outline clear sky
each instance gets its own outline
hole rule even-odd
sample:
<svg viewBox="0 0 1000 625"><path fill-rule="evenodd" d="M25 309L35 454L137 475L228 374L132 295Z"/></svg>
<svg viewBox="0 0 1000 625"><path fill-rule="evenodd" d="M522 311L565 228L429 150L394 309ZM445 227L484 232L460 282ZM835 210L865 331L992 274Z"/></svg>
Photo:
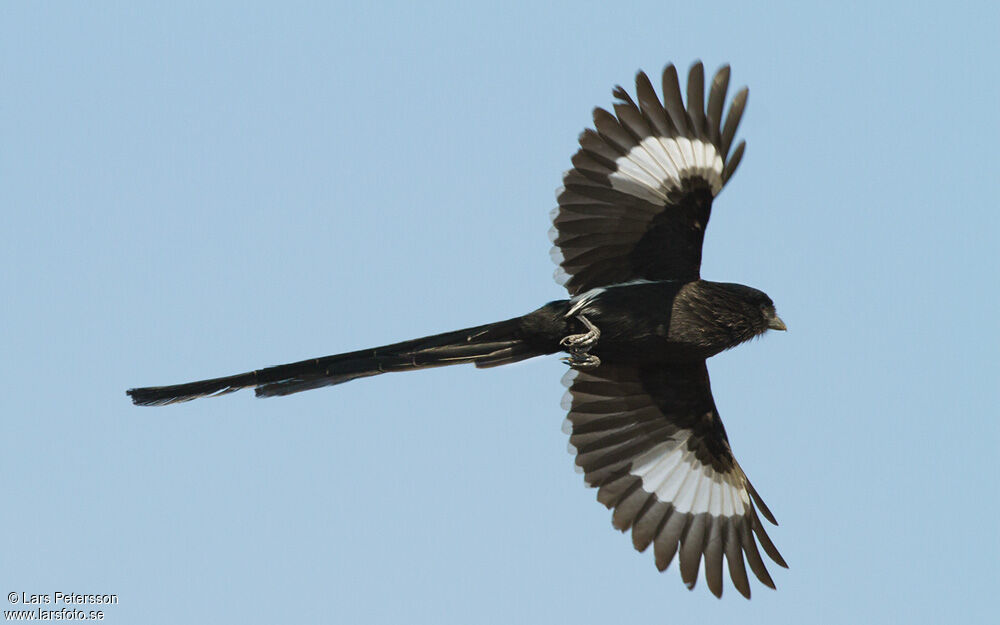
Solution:
<svg viewBox="0 0 1000 625"><path fill-rule="evenodd" d="M1000 557L998 488L998 180L1000 16L996 3L764 3L394 3L390 4L4 3L0 13L0 278L6 303L0 315L3 510L0 514L0 591L117 593L105 622L624 623L993 622ZM565 294L553 281L546 234L555 191L594 106L611 104L611 88L673 61L684 70L697 57L710 69L731 62L733 85L752 89L741 132L749 147L739 171L715 204L702 275L766 290L790 328L710 360L713 389L736 455L782 525L769 532L792 568L772 568L778 591L755 584L748 603L728 583L721 602L703 584L687 592L675 565L663 575L610 524L610 515L575 471L560 426L563 365L554 356L488 371L458 367L379 377L281 399L255 400L251 392L158 409L132 407L124 393L127 387L184 382L514 317Z"/></svg>

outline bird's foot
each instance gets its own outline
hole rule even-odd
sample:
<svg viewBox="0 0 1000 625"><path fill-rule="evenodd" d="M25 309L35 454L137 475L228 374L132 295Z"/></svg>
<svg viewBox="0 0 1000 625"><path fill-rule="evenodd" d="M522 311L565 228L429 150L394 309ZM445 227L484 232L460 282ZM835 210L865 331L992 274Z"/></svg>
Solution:
<svg viewBox="0 0 1000 625"><path fill-rule="evenodd" d="M570 335L563 338L560 343L571 355L562 360L570 366L576 368L593 368L599 366L601 361L598 357L589 353L600 337L601 331L588 319L582 315L576 316L587 329L586 333Z"/></svg>
<svg viewBox="0 0 1000 625"><path fill-rule="evenodd" d="M570 335L565 337L560 341L560 345L568 349L567 351L574 352L576 351L585 353L589 351L596 343L600 337L600 330L583 315L576 316L588 330L586 333Z"/></svg>
<svg viewBox="0 0 1000 625"><path fill-rule="evenodd" d="M570 356L560 359L569 366L578 369L589 369L598 367L601 363L601 360L597 356L589 354L573 354Z"/></svg>

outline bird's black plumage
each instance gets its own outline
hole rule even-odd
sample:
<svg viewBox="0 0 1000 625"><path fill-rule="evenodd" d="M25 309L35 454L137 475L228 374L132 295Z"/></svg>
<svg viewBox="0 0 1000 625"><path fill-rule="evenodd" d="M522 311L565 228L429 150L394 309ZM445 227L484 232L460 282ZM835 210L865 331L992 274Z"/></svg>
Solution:
<svg viewBox="0 0 1000 625"><path fill-rule="evenodd" d="M773 329L785 330L769 296L748 286L705 281L700 276L702 245L714 198L733 174L744 152L745 142L730 151L748 96L745 88L736 93L723 120L730 70L723 66L712 79L706 103L704 68L696 62L689 71L686 102L672 64L662 72L662 102L644 72L636 76L636 99L617 86L613 113L599 108L594 111L594 128L582 132L571 170L565 173L551 232L558 279L572 297L552 302L522 317L403 342L181 385L130 389L128 393L137 405L162 405L254 387L258 396L284 395L383 373L467 363L486 368L562 351L568 352L567 432L588 485L598 488L598 500L613 510L614 527L631 531L634 546L641 551L653 545L657 567L664 570L676 556L684 583L693 588L702 561L709 590L721 597L724 560L735 588L749 598L750 588L745 563L763 584L774 586L756 545L782 567L785 563L765 532L757 511L774 524L775 520L735 460L711 393L706 359Z"/></svg>

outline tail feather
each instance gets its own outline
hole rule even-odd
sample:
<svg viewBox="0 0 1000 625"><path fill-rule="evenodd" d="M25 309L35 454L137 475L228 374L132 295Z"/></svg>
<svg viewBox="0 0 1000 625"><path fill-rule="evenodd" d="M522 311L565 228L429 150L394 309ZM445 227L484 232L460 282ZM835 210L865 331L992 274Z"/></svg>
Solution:
<svg viewBox="0 0 1000 625"><path fill-rule="evenodd" d="M244 388L255 387L257 397L282 396L388 372L419 369L471 362L481 367L491 367L514 362L551 352L525 337L520 317L513 319L374 348L291 363L240 374L177 385L129 389L127 393L135 405L156 406L188 401L197 398L225 394Z"/></svg>
<svg viewBox="0 0 1000 625"><path fill-rule="evenodd" d="M242 374L219 378L210 379L178 385L129 389L127 393L135 405L146 406L159 406L188 401L196 398L217 396L227 394L254 385L254 377L257 372L250 372Z"/></svg>
<svg viewBox="0 0 1000 625"><path fill-rule="evenodd" d="M446 366L471 362L479 366L481 360L493 360L519 343L514 341L435 346L404 353L391 353L372 357L351 359L332 363L324 370L311 374L301 375L257 386L255 392L258 397L282 396L326 386L339 384L360 378L391 372Z"/></svg>

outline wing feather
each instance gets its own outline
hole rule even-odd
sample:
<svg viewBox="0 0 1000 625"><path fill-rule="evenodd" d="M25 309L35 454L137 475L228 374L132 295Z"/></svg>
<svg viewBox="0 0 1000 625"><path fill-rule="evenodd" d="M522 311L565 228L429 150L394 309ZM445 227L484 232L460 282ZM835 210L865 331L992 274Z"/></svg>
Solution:
<svg viewBox="0 0 1000 625"><path fill-rule="evenodd" d="M597 499L613 511L612 525L623 532L631 529L633 546L641 552L653 544L656 566L662 571L678 556L682 581L693 589L703 560L707 587L717 596L722 596L724 559L734 587L744 596L750 597L746 563L764 585L774 585L758 550L758 544L777 565L787 566L764 529L757 510L773 523L773 517L735 460L712 397L705 364L618 365L605 363L593 370L570 371L564 379L569 389L564 400L571 448L588 484L598 488Z"/></svg>
<svg viewBox="0 0 1000 625"><path fill-rule="evenodd" d="M635 78L635 99L622 87L615 87L612 111L600 107L593 110L594 129L584 129L579 138L580 148L571 160L573 167L564 177L553 222L557 279L574 295L599 287L637 279L660 280L691 280L700 277L702 242L714 199L735 171L745 149L742 141L731 158L727 157L746 103L747 91L743 88L733 99L723 126L722 116L729 82L730 67L724 65L713 77L706 102L704 66L699 61L690 67L685 99L673 64L665 67L662 77L662 101L658 96L648 76L640 71ZM596 235L584 238L563 235Z"/></svg>

